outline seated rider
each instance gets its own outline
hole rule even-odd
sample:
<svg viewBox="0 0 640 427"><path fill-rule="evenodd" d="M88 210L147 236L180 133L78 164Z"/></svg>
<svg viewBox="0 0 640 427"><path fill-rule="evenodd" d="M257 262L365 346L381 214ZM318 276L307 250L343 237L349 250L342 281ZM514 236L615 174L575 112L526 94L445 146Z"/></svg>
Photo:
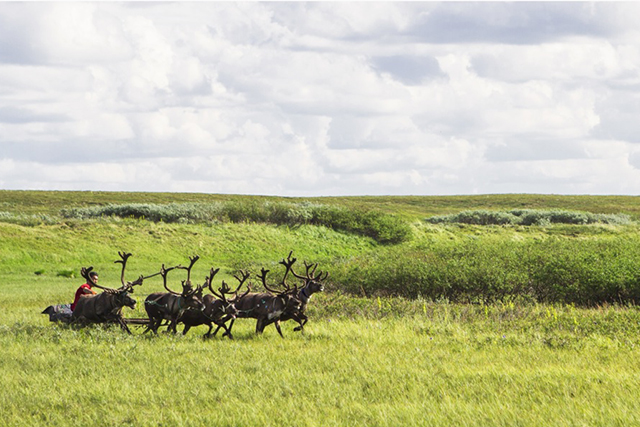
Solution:
<svg viewBox="0 0 640 427"><path fill-rule="evenodd" d="M91 283L85 283L80 286L77 290L75 294L75 298L73 302L70 307L73 312L77 303L81 296L86 295L93 295L97 293L92 289ZM97 283L98 279L98 274L94 270L89 274L93 281Z"/></svg>

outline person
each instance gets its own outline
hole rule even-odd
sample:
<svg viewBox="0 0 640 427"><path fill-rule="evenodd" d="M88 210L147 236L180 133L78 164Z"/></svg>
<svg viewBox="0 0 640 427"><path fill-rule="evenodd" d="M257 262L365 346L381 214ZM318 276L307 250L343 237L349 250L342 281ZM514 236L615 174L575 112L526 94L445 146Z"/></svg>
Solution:
<svg viewBox="0 0 640 427"><path fill-rule="evenodd" d="M80 286L77 290L75 294L75 298L73 302L70 307L72 312L74 310L77 303L81 296L86 295L93 295L97 293L92 289L91 283L85 283ZM89 275L96 284L98 280L98 275L96 271L92 271Z"/></svg>

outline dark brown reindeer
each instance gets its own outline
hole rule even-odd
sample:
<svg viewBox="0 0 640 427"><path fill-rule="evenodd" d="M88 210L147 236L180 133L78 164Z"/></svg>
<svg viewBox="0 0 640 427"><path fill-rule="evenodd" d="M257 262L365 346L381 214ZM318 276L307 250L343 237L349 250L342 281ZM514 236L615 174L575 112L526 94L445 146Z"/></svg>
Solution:
<svg viewBox="0 0 640 427"><path fill-rule="evenodd" d="M250 292L250 286L243 296L238 297L238 291L249 277L250 273L241 271L241 277L234 276L239 282L239 286L232 292L226 282L222 280L222 287L218 289L219 293L215 292L212 286L214 276L219 272L219 268L215 269L211 268L210 274L205 280L204 288L208 287L211 293L203 297L204 310L200 311L185 311L179 320L179 322L184 324L183 334L187 333L191 327L202 325L207 325L210 327L204 337L209 339L214 324L217 325L216 334L220 327L225 329L223 336L227 336L231 339L233 338L230 329L226 327L226 322L237 317L238 312L235 306L235 302ZM227 299L226 295L234 295L233 299Z"/></svg>
<svg viewBox="0 0 640 427"><path fill-rule="evenodd" d="M78 301L72 315L72 321L80 323L116 323L120 325L122 329L131 335L131 332L125 323L122 316L122 310L125 306L134 309L136 302L130 295L133 291L133 287L143 283L144 277L140 276L136 281L124 283L124 273L127 261L131 254L123 252L119 252L121 259L114 262L122 264L121 282L122 286L117 289L108 288L98 285L93 279L90 274L94 267L81 268L81 274L91 286L105 291L96 295L86 295L81 297Z"/></svg>
<svg viewBox="0 0 640 427"><path fill-rule="evenodd" d="M264 287L269 292L263 293L249 293L238 299L235 304L238 313L237 318L252 318L257 319L256 328L256 333L261 334L266 326L275 323L275 327L282 338L284 338L280 325L280 318L283 313L287 312L294 313L299 311L301 303L297 298L297 287L291 288L286 284L285 280L289 271L288 267L281 284L284 286L284 290L277 290L266 284L266 276L269 271L262 268L259 276ZM233 319L228 329L229 335L235 319Z"/></svg>
<svg viewBox="0 0 640 427"><path fill-rule="evenodd" d="M157 334L157 330L160 326L163 320L169 320L169 325L167 331L172 331L176 334L177 320L188 310L202 311L204 308L201 298L202 292L202 288L199 286L194 289L191 283L190 278L191 269L199 258L199 256L190 257L190 267L184 267L180 265L174 267L166 268L163 263L160 272L163 279L163 285L168 292L159 292L150 294L145 301L145 307L149 320L146 332L150 330ZM188 273L187 281L182 282L183 289L181 293L175 292L168 288L167 283L167 276L168 272L175 269L186 269Z"/></svg>
<svg viewBox="0 0 640 427"><path fill-rule="evenodd" d="M304 261L306 271L305 276L298 275L293 269L293 265L296 261L296 258L291 258L293 252L290 252L285 262L284 258L280 263L284 265L295 277L304 281L304 286L298 291L297 296L301 303L299 309L295 311L286 311L281 315L280 320L282 322L289 320L294 320L300 325L295 327L293 331L304 331L304 326L307 322L308 318L305 313L308 304L313 294L317 292L324 292L324 287L323 282L328 278L329 273L320 272L314 276L318 264L309 264Z"/></svg>

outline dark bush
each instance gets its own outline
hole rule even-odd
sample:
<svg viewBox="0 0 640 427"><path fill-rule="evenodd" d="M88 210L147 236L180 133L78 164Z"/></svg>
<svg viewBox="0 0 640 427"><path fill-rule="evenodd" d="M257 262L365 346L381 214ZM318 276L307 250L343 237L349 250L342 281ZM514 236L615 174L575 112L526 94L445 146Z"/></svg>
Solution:
<svg viewBox="0 0 640 427"><path fill-rule="evenodd" d="M456 242L438 241L426 246L406 245L390 247L375 253L348 260L336 266L331 278L346 292L365 296L390 295L412 298L422 297L434 300L445 299L457 302L490 302L517 299L540 302L591 305L607 303L640 303L640 267L637 261L640 257L640 238L629 239L618 237L601 240L550 238L541 241L535 240L512 241L486 238L469 238Z"/></svg>

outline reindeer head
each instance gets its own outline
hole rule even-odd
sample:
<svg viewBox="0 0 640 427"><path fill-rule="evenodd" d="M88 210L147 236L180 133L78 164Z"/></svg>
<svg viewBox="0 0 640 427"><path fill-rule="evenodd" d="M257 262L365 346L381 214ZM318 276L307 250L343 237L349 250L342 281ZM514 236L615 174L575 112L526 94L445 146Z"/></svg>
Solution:
<svg viewBox="0 0 640 427"><path fill-rule="evenodd" d="M286 277L290 270L292 263L288 265L284 264L287 269L281 283L285 288L282 290L278 290L267 285L266 276L269 271L262 268L259 277L261 280L264 288L268 291L274 294L283 301L284 311L291 313L299 311L302 306L302 302L298 297L298 289L296 285L292 288L286 284ZM295 262L294 258L293 262Z"/></svg>
<svg viewBox="0 0 640 427"><path fill-rule="evenodd" d="M203 288L199 285L194 289L188 282L187 284L183 283L183 291L181 295L184 300L186 310L195 310L200 311L204 310L205 306L202 300L202 296Z"/></svg>
<svg viewBox="0 0 640 427"><path fill-rule="evenodd" d="M243 271L240 272L242 277L234 276L239 282L239 286L232 292L229 286L223 279L221 288L218 288L218 292L215 292L212 286L213 277L219 272L219 268L215 269L211 268L210 272L210 276L205 279L205 286L208 286L212 294L217 297L223 314L230 316L235 319L239 312L235 306L236 301L246 295L251 289L249 284L247 291L240 297L238 297L238 291L249 277L250 273ZM233 299L228 299L226 295L233 295Z"/></svg>
<svg viewBox="0 0 640 427"><path fill-rule="evenodd" d="M163 279L163 284L166 290L171 294L176 295L181 297L184 305L185 310L204 310L204 305L202 301L202 287L198 286L194 289L190 280L190 271L194 263L197 261L198 257L191 257L191 263L189 267L184 267L180 265L173 267L165 268L164 264L161 265L160 273ZM167 281L167 273L174 269L186 269L188 272L188 277L187 281L182 281L182 292L178 293L168 288Z"/></svg>
<svg viewBox="0 0 640 427"><path fill-rule="evenodd" d="M304 281L303 289L305 289L308 296L316 292L320 292L324 291L324 286L323 282L328 278L329 274L328 272L324 273L321 270L316 276L315 272L319 264L308 264L305 260L304 263L306 271L304 276L297 274L293 269L293 265L296 261L296 258L291 258L292 254L292 250L286 260L281 260L280 264L284 265L287 270L284 278L290 271L295 277Z"/></svg>
<svg viewBox="0 0 640 427"><path fill-rule="evenodd" d="M119 289L116 295L116 302L117 300L119 306L126 307L124 306L134 309L136 304L136 300L132 297L130 295L129 289Z"/></svg>

